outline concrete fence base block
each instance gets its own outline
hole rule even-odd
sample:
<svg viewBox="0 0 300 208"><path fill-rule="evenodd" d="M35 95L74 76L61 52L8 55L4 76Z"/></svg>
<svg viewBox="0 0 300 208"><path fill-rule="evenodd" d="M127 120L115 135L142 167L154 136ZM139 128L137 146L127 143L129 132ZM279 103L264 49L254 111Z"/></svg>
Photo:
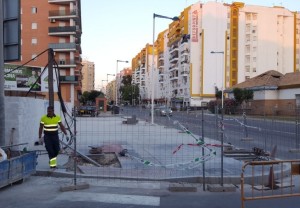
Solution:
<svg viewBox="0 0 300 208"><path fill-rule="evenodd" d="M216 184L211 184L207 185L207 187L208 191L213 192L235 192L236 190L236 186L235 186L231 184L222 184L224 185Z"/></svg>
<svg viewBox="0 0 300 208"><path fill-rule="evenodd" d="M245 137L246 138L242 138L241 141L253 141L254 139L253 138Z"/></svg>
<svg viewBox="0 0 300 208"><path fill-rule="evenodd" d="M299 153L300 151L299 147L298 149L290 149L289 152L294 153Z"/></svg>
<svg viewBox="0 0 300 208"><path fill-rule="evenodd" d="M60 187L60 191L63 192L69 191L80 190L87 189L89 188L89 184L85 183L77 183L76 185L72 185L64 186Z"/></svg>
<svg viewBox="0 0 300 208"><path fill-rule="evenodd" d="M170 183L168 190L171 192L197 192L197 187L196 187L191 184L186 184L176 183L172 183L171 185Z"/></svg>

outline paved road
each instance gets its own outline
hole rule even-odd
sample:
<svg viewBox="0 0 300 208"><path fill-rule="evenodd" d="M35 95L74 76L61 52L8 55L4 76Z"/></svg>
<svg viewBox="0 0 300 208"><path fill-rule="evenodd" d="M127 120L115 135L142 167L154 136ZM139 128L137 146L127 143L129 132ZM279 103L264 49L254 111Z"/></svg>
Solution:
<svg viewBox="0 0 300 208"><path fill-rule="evenodd" d="M224 118L224 124L225 128L224 133L224 142L233 144L237 148L251 149L254 147L258 147L263 149L268 152L271 152L274 146L277 145L277 151L275 157L283 159L295 159L300 157L300 151L292 153L289 151L300 147L300 127L297 128L296 121L287 121L277 120L273 117L266 119L247 117L246 122L248 129L243 124L244 120L242 116L238 117L234 117L226 115ZM216 126L217 120L216 116L207 112L204 113L202 119L202 112L198 111L190 112L188 115L186 111L182 111L180 112L173 112L173 116L169 118L165 117L155 116L155 123L162 125L180 129L179 125L174 125L174 121L179 121L184 126L188 128L193 134L201 136L203 132L204 138L211 138L221 141L221 136L220 132L218 133ZM137 107L125 107L123 113L127 115L132 115L134 114L141 119L146 120L150 120L151 118L149 114L150 109L144 109ZM252 139L245 142L241 140L245 138L249 138Z"/></svg>
<svg viewBox="0 0 300 208"><path fill-rule="evenodd" d="M132 181L128 182L117 180L101 180L97 179L91 180L80 180L77 184L85 182L91 186L87 189L64 192L59 191L60 187L72 186L73 182L70 179L64 178L44 177L32 176L21 184L10 186L0 189L0 204L1 208L33 208L37 207L50 208L95 208L99 207L104 208L136 208L145 207L180 208L184 207L195 208L236 208L241 207L240 194L240 189L237 189L236 192L215 192L203 191L203 187L197 185L197 192L170 192L167 188L171 185L167 183L140 182ZM295 207L299 207L300 201L300 197L292 197L292 198L249 201L245 202L246 208L263 208L268 207L272 208ZM247 189L248 193L251 190Z"/></svg>

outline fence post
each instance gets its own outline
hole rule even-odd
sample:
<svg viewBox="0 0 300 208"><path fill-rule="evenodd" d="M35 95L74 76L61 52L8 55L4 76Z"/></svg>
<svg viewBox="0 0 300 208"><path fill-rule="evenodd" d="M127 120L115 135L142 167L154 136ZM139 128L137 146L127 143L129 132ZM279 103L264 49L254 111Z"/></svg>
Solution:
<svg viewBox="0 0 300 208"><path fill-rule="evenodd" d="M202 115L202 125L201 123L202 127L202 137L203 138L201 138L203 145L205 141L204 140L204 110L203 108L201 109ZM203 191L204 191L206 190L205 185L205 164L203 161L202 165L203 175ZM204 148L203 146L202 148L202 156L203 156L205 155Z"/></svg>

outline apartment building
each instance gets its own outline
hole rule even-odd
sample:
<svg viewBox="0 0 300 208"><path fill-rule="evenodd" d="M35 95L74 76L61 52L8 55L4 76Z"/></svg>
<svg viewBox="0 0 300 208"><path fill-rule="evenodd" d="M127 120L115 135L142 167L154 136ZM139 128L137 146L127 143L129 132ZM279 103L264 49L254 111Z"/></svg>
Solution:
<svg viewBox="0 0 300 208"><path fill-rule="evenodd" d="M106 94L107 102L108 104L112 104L112 101L115 101L116 96L115 92L116 88L116 84L115 86L116 81L114 80L113 80L107 84L106 89Z"/></svg>
<svg viewBox="0 0 300 208"><path fill-rule="evenodd" d="M159 88L158 90L158 71L156 70L153 71L152 68L153 52L152 54L153 46L149 44L145 44L147 45L133 58L131 64L133 65L131 66L132 72L132 83L137 85L139 86L140 98L140 103L150 103L151 99L152 89L151 85L153 80L154 85L154 89L155 93L161 92ZM157 56L155 52L154 55L154 60L155 62ZM157 101L158 96L156 95L155 97ZM152 78L152 74L150 73L153 73L153 79L150 78ZM154 62L155 67L156 63Z"/></svg>
<svg viewBox="0 0 300 208"><path fill-rule="evenodd" d="M21 10L21 61L12 63L12 64L21 65L29 62L28 65L43 69L47 65L49 57L47 52L42 54L41 53L47 49L52 48L54 52L53 69L58 67L60 77L58 78L60 82L62 96L65 102L69 103L73 106L79 104L78 98L81 93L81 36L82 32L81 19L81 0L20 0ZM47 97L48 99L48 92L42 92ZM57 95L55 95L54 100L58 99ZM37 57L40 53L41 55Z"/></svg>
<svg viewBox="0 0 300 208"><path fill-rule="evenodd" d="M95 66L94 62L91 62L87 60L83 60L82 63L82 81L81 79L82 85L82 92L88 91L89 92L93 90L95 90Z"/></svg>
<svg viewBox="0 0 300 208"><path fill-rule="evenodd" d="M241 2L226 3L212 2L203 3L199 2L184 9L179 16L179 21L170 22L168 29L160 33L155 42L155 63L153 80L155 87L154 99L156 103L168 102L171 106L199 106L215 97L216 87L220 90L230 87L270 70L274 70L284 74L299 71L300 67L299 61L300 57L300 14L279 6L269 7L254 5L247 5ZM138 76L142 65L140 61L141 51L132 61L133 72L137 84L139 84ZM143 87L140 83L141 93L144 88L145 100L151 99L151 80L146 81ZM152 71L151 67L146 69Z"/></svg>

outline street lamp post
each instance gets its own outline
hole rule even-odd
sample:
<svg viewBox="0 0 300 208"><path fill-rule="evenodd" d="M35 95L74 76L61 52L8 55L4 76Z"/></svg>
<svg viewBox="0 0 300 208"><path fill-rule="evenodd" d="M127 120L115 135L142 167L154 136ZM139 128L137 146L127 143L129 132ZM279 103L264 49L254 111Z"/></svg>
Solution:
<svg viewBox="0 0 300 208"><path fill-rule="evenodd" d="M154 47L155 39L155 20L156 16L158 18L169 19L174 21L178 21L180 19L177 17L169 17L153 13L153 38L152 43L153 41L152 50L152 62L151 79L151 124L154 124L154 59L155 55L154 51L155 45Z"/></svg>
<svg viewBox="0 0 300 208"><path fill-rule="evenodd" d="M118 60L116 62L116 72L115 77L116 75L116 82L115 83L116 87L115 85L116 90L116 94L115 92L116 95L115 102L116 107L118 104L118 88L117 81L118 67L118 63L121 62L128 63L128 61Z"/></svg>
<svg viewBox="0 0 300 208"><path fill-rule="evenodd" d="M221 103L222 103L221 114L222 112L221 121L221 126L220 124L221 132L221 186L223 186L223 182L224 168L223 170L224 164L223 159L224 149L224 145L223 147L224 141L224 121L223 123L224 119L224 51L211 51L211 54L221 54L222 56L222 86L221 90L222 94Z"/></svg>
<svg viewBox="0 0 300 208"><path fill-rule="evenodd" d="M115 74L107 74L107 83L108 81L108 76L110 75L111 76L115 76Z"/></svg>

